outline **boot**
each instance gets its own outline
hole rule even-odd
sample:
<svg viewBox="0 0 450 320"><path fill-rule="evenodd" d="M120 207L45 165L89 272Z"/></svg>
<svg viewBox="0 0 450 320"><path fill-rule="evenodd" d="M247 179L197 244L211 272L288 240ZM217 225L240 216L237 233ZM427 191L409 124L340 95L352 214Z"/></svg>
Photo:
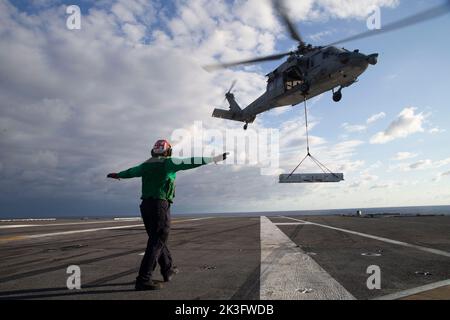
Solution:
<svg viewBox="0 0 450 320"><path fill-rule="evenodd" d="M179 271L180 270L176 267L173 267L173 268L169 270L167 274L163 275L164 282L170 282L173 278L173 276L177 274Z"/></svg>
<svg viewBox="0 0 450 320"><path fill-rule="evenodd" d="M144 282L136 281L135 288L136 291L151 291L163 289L161 283L156 283L150 280L151 281Z"/></svg>

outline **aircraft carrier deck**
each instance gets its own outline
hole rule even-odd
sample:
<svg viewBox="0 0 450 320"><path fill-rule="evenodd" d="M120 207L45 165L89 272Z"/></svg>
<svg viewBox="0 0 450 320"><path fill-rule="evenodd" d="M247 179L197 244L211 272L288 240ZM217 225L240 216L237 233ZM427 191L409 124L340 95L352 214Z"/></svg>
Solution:
<svg viewBox="0 0 450 320"><path fill-rule="evenodd" d="M0 223L0 299L61 299L206 300L285 300L416 299L450 299L450 216L412 217L382 217L366 218L335 216L249 217L179 217L174 217L169 245L180 273L160 291L146 292L134 292L134 282L147 238L142 221L104 220L13 221ZM69 275L65 272L71 264L81 268L81 290L69 290L66 285ZM380 269L380 289L368 288L367 281L373 274L367 272L370 266ZM157 270L155 280L163 280Z"/></svg>

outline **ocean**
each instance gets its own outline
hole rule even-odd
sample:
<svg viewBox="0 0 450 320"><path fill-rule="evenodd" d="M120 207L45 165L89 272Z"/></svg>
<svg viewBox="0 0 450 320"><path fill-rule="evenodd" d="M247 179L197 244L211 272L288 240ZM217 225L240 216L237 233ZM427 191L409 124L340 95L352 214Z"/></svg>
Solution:
<svg viewBox="0 0 450 320"><path fill-rule="evenodd" d="M231 216L235 217L256 216L308 216L331 215L355 215L359 210L364 215L422 215L450 215L450 205L448 206L426 206L404 207L363 208L340 209L328 210L311 210L258 212L239 212L217 213L188 213L184 214L176 213L172 216ZM64 216L60 217L56 216L44 216L22 217L1 217L0 222L8 220L41 219L56 219L60 220L75 219L89 220L115 218L126 218L135 217L136 214L132 215L100 215L78 216Z"/></svg>

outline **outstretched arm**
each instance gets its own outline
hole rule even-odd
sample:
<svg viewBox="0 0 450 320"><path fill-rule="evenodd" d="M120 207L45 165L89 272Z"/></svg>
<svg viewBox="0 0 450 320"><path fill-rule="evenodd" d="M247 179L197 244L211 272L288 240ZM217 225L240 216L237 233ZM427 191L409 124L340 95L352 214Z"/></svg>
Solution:
<svg viewBox="0 0 450 320"><path fill-rule="evenodd" d="M143 167L144 166L140 165L139 166L131 168L127 170L123 171L119 173L111 173L106 177L119 180L122 179L128 179L133 178L142 177L143 173Z"/></svg>
<svg viewBox="0 0 450 320"><path fill-rule="evenodd" d="M225 153L223 154L212 158L208 157L199 158L181 159L170 159L172 160L165 162L168 167L169 171L173 171L174 172L193 169L211 163L215 163L226 160L227 157L229 153Z"/></svg>

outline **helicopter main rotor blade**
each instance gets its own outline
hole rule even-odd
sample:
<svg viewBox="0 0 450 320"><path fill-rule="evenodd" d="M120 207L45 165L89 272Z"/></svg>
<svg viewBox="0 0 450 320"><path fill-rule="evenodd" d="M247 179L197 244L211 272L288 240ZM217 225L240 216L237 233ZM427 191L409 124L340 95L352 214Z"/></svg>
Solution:
<svg viewBox="0 0 450 320"><path fill-rule="evenodd" d="M286 11L283 0L273 0L273 6L275 10L276 10L287 30L289 31L291 38L302 44L304 44L305 43L296 27L292 21L289 17Z"/></svg>
<svg viewBox="0 0 450 320"><path fill-rule="evenodd" d="M212 71L242 65L252 64L255 63L267 61L271 61L278 60L282 58L291 54L291 52L286 52L288 53L284 53L272 55L264 57L257 58L246 60L228 63L224 63L206 66L202 67L208 71Z"/></svg>
<svg viewBox="0 0 450 320"><path fill-rule="evenodd" d="M388 24L381 29L377 30L372 30L355 35L335 42L328 45L329 46L333 46L350 41L362 39L397 30L420 23L437 18L446 14L450 12L450 0L446 0L445 4L440 5L413 15L392 23Z"/></svg>

